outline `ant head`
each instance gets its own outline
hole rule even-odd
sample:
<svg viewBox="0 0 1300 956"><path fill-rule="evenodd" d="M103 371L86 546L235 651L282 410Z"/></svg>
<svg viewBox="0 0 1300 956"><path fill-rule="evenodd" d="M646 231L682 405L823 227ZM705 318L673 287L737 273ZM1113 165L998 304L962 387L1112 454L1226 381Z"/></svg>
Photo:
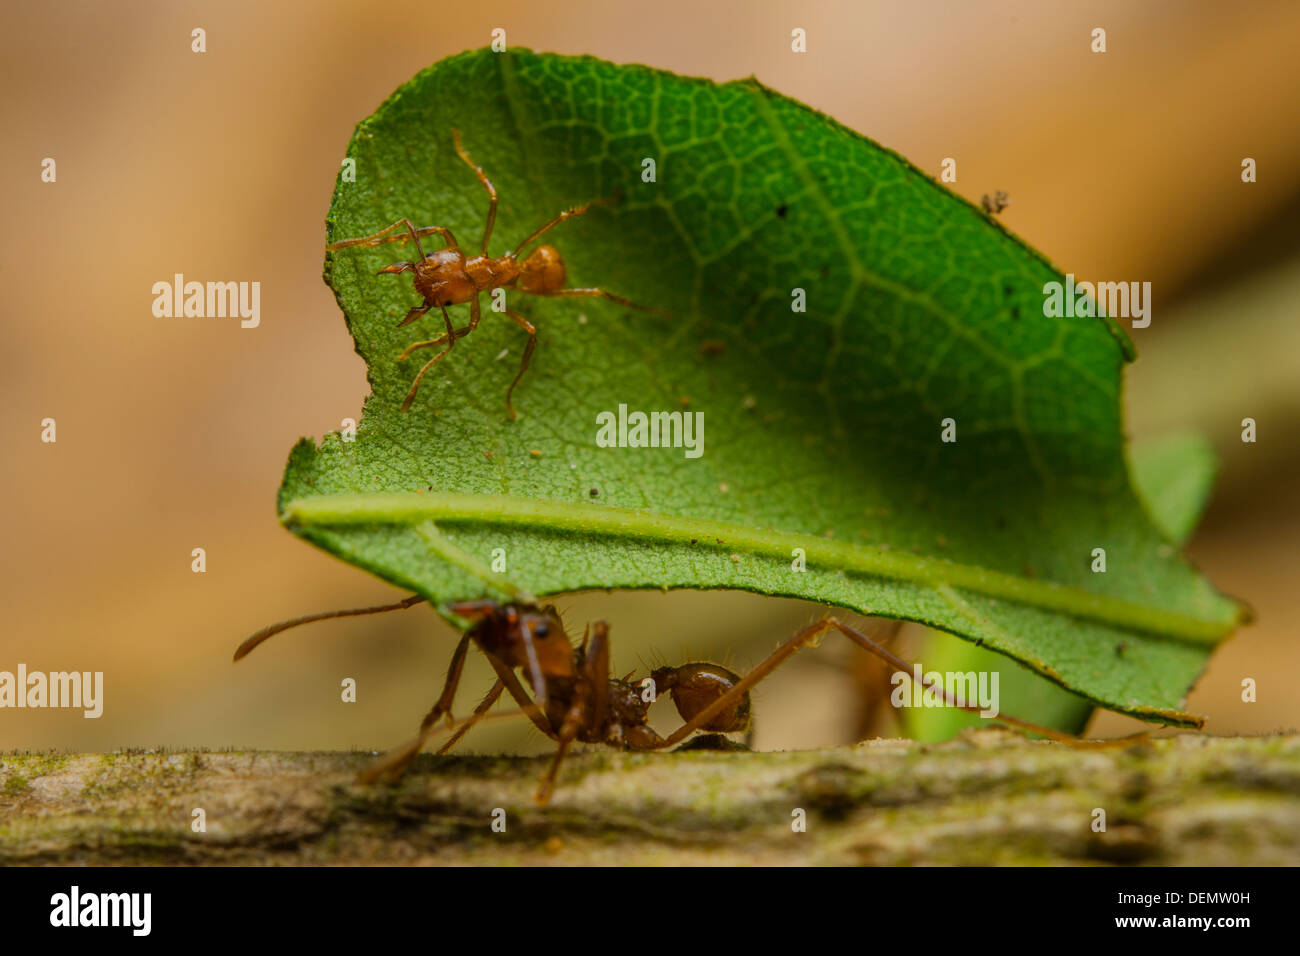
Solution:
<svg viewBox="0 0 1300 956"><path fill-rule="evenodd" d="M548 707L548 682L557 678L570 678L576 675L575 654L561 620L553 607L539 608L535 605L507 604L500 609L498 618L500 646L497 652L507 664L525 669L533 688L537 704L546 712Z"/></svg>
<svg viewBox="0 0 1300 956"><path fill-rule="evenodd" d="M566 657L570 654L570 645L562 622L555 608L551 606L540 608L530 605L513 605L506 605L505 611L509 625L529 634L537 645L549 644L562 649Z"/></svg>
<svg viewBox="0 0 1300 956"><path fill-rule="evenodd" d="M574 675L574 652L556 608L516 602L501 603L487 599L449 604L447 609L469 621L477 643L509 666L524 668L540 698L545 698L546 677L570 677Z"/></svg>

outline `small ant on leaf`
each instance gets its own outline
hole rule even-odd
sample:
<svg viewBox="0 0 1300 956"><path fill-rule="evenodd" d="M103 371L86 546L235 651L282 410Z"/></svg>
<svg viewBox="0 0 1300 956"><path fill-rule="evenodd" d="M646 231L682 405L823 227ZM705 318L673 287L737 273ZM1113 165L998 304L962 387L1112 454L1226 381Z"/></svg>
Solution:
<svg viewBox="0 0 1300 956"><path fill-rule="evenodd" d="M417 737L376 761L358 777L366 784L399 774L416 756L444 718L454 733L436 752L445 755L508 692L537 729L558 743L557 749L534 798L542 806L549 802L563 757L574 740L636 751L663 750L697 733L728 734L748 730L751 716L750 690L804 646L816 646L827 632L838 632L910 678L913 667L860 631L831 616L803 628L742 677L719 665L700 661L654 669L650 674L654 695L669 694L684 723L665 738L648 726L649 701L631 673L621 679L610 676L611 658L608 624L595 621L577 647L573 646L554 607L523 601L503 603L487 599L450 604L448 610L471 623L454 651L441 694L423 720ZM468 719L456 723L451 709L471 643L481 650L498 678ZM237 662L271 636L298 625L325 619L409 608L425 599L414 596L392 605L316 614L267 627L243 641L233 657ZM1000 713L995 720L1077 746L1117 746L1119 741L1090 742ZM978 713L979 706L958 701L950 690L939 685L936 690L952 706ZM519 670L531 686L531 698L514 671Z"/></svg>
<svg viewBox="0 0 1300 956"><path fill-rule="evenodd" d="M353 246L375 246L383 243L413 241L418 257L416 261L400 261L381 268L377 274L413 273L414 288L425 301L409 310L397 327L409 325L437 306L442 312L446 332L435 339L413 343L397 359L403 362L419 349L444 347L416 375L401 408L404 413L411 407L423 378L431 368L454 348L456 341L475 331L481 318L479 294L499 288L512 288L531 295L550 297L600 297L625 306L668 316L666 311L636 303L600 288L564 288L567 268L559 251L552 245L540 245L521 260L524 250L553 228L568 219L584 215L595 205L616 205L618 196L595 200L564 210L532 233L514 249L497 258L487 252L497 212L498 198L496 187L464 149L458 129L451 130L457 155L471 168L488 193L490 201L479 255L467 257L450 230L440 226L416 227L405 217L373 235L330 243L326 249L334 251ZM506 400L510 420L517 418L512 402L512 394L529 365L536 343L537 328L518 312L505 307L505 315L529 335L520 366L507 391ZM446 307L466 303L471 307L467 326L455 329ZM436 233L445 243L444 248L425 255L418 239Z"/></svg>
<svg viewBox="0 0 1300 956"><path fill-rule="evenodd" d="M998 190L991 196L988 194L983 195L981 199L981 205L985 212L991 215L995 215L999 213L1009 206L1011 201L1007 192L1002 190Z"/></svg>

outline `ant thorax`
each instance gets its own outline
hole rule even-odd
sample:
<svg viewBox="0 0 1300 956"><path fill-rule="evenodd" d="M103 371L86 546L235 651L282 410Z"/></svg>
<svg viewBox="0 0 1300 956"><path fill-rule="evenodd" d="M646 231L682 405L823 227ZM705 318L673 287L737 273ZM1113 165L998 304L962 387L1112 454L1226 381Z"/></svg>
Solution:
<svg viewBox="0 0 1300 956"><path fill-rule="evenodd" d="M649 702L645 700L639 687L622 680L613 679L609 680L609 702L611 721L626 726L637 726L647 724L649 713Z"/></svg>
<svg viewBox="0 0 1300 956"><path fill-rule="evenodd" d="M467 272L465 257L459 250L443 249L431 253L414 264L414 288L428 302L437 306L447 306L467 302L476 297L480 290Z"/></svg>
<svg viewBox="0 0 1300 956"><path fill-rule="evenodd" d="M612 746L636 749L652 749L661 743L662 738L648 726L650 704L642 695L640 688L623 680L613 679L608 681L609 711L606 726L599 728L591 728L592 732L587 742L602 743Z"/></svg>
<svg viewBox="0 0 1300 956"><path fill-rule="evenodd" d="M470 279L480 291L510 285L519 277L521 270L512 255L508 254L504 257L496 258L485 255L473 257L465 261L464 268Z"/></svg>

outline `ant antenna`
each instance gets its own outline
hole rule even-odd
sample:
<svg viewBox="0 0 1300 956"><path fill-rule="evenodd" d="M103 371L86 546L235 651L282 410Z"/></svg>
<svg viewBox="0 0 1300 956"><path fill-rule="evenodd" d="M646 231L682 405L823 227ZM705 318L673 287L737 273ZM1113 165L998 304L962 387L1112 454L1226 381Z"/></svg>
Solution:
<svg viewBox="0 0 1300 956"><path fill-rule="evenodd" d="M374 614L409 608L427 599L419 595L414 595L394 604L316 613L300 617L265 627L248 638L239 646L232 659L237 662L270 637L294 627L327 619Z"/></svg>

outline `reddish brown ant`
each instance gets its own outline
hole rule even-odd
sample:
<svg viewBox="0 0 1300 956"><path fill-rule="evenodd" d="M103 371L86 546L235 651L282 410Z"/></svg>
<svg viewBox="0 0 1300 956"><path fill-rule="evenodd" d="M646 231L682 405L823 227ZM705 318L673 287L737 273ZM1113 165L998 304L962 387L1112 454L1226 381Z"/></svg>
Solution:
<svg viewBox="0 0 1300 956"><path fill-rule="evenodd" d="M664 310L643 306L600 288L564 288L567 268L559 251L553 245L540 245L520 261L522 252L540 237L567 219L585 215L592 206L616 204L617 197L595 200L564 210L532 233L513 250L494 258L487 252L497 212L498 198L496 187L463 148L458 129L451 130L457 155L472 169L488 193L490 201L479 256L466 257L449 228L439 226L415 227L406 217L369 236L332 242L326 248L331 251L353 246L373 246L391 242L413 241L419 258L415 262L400 261L381 268L378 274L413 272L414 287L425 301L409 310L397 327L409 325L437 306L444 317L445 333L435 339L413 343L397 359L403 362L419 349L446 346L424 365L416 375L400 410L409 411L424 375L454 348L456 340L472 333L480 322L479 294L499 288L515 288L527 294L548 297L600 297L628 307L668 315ZM505 315L529 335L520 366L507 391L506 402L510 420L516 419L511 395L529 365L536 343L537 328L521 314L505 307ZM446 307L466 303L471 307L468 325L455 330ZM446 247L425 255L418 238L435 233L443 239ZM406 232L388 235L401 228Z"/></svg>
<svg viewBox="0 0 1300 956"><path fill-rule="evenodd" d="M553 759L542 779L535 799L542 806L549 802L563 757L574 741L603 744L635 751L654 751L675 745L698 731L721 734L743 732L750 726L751 689L804 646L815 645L824 634L835 630L910 678L913 667L865 634L831 616L801 629L743 677L719 665L703 662L654 669L649 676L651 693L642 695L644 683L610 677L609 627L601 620L592 625L579 646L574 648L554 607L480 600L448 605L450 612L472 623L454 651L442 692L422 722L416 738L386 755L359 776L364 783L400 773L411 762L444 717L454 728L453 736L436 751L444 755L508 692L536 728L559 744ZM450 712L471 643L483 652L498 678L469 718L456 725ZM235 653L236 662L273 634L297 625L332 617L408 608L424 599L412 597L393 605L313 615L268 627L248 638ZM665 738L648 726L649 703L664 693L670 695L684 723ZM1074 737L1002 714L993 719L1059 740L1088 745ZM953 706L978 713L979 706L958 702L947 688L935 688ZM515 672L517 668L528 680L534 693L530 697Z"/></svg>

